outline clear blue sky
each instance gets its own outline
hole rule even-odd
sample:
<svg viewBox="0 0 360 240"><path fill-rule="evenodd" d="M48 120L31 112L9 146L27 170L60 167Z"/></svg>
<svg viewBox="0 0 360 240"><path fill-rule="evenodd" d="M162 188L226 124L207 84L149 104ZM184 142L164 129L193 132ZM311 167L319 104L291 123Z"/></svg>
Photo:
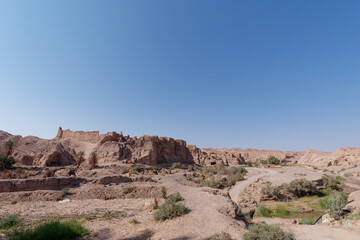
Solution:
<svg viewBox="0 0 360 240"><path fill-rule="evenodd" d="M246 1L176 0L82 1L23 1L1 0L0 5L0 88L1 92L0 111L0 128L14 134L29 135L51 138L55 136L58 126L75 130L122 131L130 136L148 134L185 139L190 144L195 144L201 147L230 147L293 150L313 149L331 151L347 146L360 147L360 1L287 1Z"/></svg>

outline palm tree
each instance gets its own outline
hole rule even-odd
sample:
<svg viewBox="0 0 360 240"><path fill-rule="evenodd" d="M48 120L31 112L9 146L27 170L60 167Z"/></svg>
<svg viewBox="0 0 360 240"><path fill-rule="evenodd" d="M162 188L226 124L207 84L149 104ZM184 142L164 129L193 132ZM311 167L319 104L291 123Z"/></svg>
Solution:
<svg viewBox="0 0 360 240"><path fill-rule="evenodd" d="M9 140L5 142L4 141L3 146L5 153L6 156L5 157L6 161L12 153L14 148L14 142L10 140Z"/></svg>
<svg viewBox="0 0 360 240"><path fill-rule="evenodd" d="M77 164L77 168L81 167L80 166L84 161L84 153L85 152L81 151L77 153L77 158L76 160Z"/></svg>

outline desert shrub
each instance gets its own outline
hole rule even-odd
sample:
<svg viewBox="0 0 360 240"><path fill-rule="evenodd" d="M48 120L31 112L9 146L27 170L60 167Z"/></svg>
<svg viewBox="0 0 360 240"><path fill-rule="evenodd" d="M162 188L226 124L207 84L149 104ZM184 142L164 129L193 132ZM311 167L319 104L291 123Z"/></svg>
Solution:
<svg viewBox="0 0 360 240"><path fill-rule="evenodd" d="M13 165L14 163L15 165L15 161L13 157L7 157L4 155L0 154L0 170L11 169Z"/></svg>
<svg viewBox="0 0 360 240"><path fill-rule="evenodd" d="M79 238L90 234L90 232L79 223L75 221L67 221L63 222L57 221L54 221L37 226L36 228L19 231L15 231L13 236L11 236L10 240L71 240Z"/></svg>
<svg viewBox="0 0 360 240"><path fill-rule="evenodd" d="M133 166L132 167L133 171L139 173L144 171L144 167L139 165L135 165Z"/></svg>
<svg viewBox="0 0 360 240"><path fill-rule="evenodd" d="M89 155L88 162L91 167L91 169L94 169L96 167L97 161L97 156L95 152L93 152Z"/></svg>
<svg viewBox="0 0 360 240"><path fill-rule="evenodd" d="M300 224L305 225L313 225L315 221L314 219L309 218L305 218L300 220Z"/></svg>
<svg viewBox="0 0 360 240"><path fill-rule="evenodd" d="M332 162L330 160L327 165L328 167L331 166L332 166Z"/></svg>
<svg viewBox="0 0 360 240"><path fill-rule="evenodd" d="M185 165L180 162L176 162L172 164L171 168L174 169L176 168L181 169L186 169L186 165Z"/></svg>
<svg viewBox="0 0 360 240"><path fill-rule="evenodd" d="M334 159L334 164L337 165L338 165L339 161L336 159L335 161Z"/></svg>
<svg viewBox="0 0 360 240"><path fill-rule="evenodd" d="M245 233L243 239L246 240L295 240L295 237L290 233L284 232L279 226L275 225L261 224L257 224L259 225L250 225L249 227L249 231Z"/></svg>
<svg viewBox="0 0 360 240"><path fill-rule="evenodd" d="M131 187L124 187L123 190L123 194L127 194L132 192L133 190L133 188Z"/></svg>
<svg viewBox="0 0 360 240"><path fill-rule="evenodd" d="M345 177L349 177L354 176L350 173L345 173L344 175Z"/></svg>
<svg viewBox="0 0 360 240"><path fill-rule="evenodd" d="M230 234L225 232L220 232L222 233L218 233L213 235L208 239L211 240L230 240L232 239Z"/></svg>
<svg viewBox="0 0 360 240"><path fill-rule="evenodd" d="M168 201L172 201L176 202L184 200L182 196L181 196L179 192L175 193L177 194L171 194L167 199Z"/></svg>
<svg viewBox="0 0 360 240"><path fill-rule="evenodd" d="M254 164L250 161L246 162L246 163L248 167L252 167L253 165Z"/></svg>
<svg viewBox="0 0 360 240"><path fill-rule="evenodd" d="M154 202L153 207L154 211L156 209L158 209L158 202L157 198L154 198Z"/></svg>
<svg viewBox="0 0 360 240"><path fill-rule="evenodd" d="M84 153L85 152L81 151L77 153L76 156L76 162L78 169L82 163L83 163L85 159L84 158Z"/></svg>
<svg viewBox="0 0 360 240"><path fill-rule="evenodd" d="M130 226L131 225L135 225L139 223L140 222L136 219L134 218L130 220L129 221Z"/></svg>
<svg viewBox="0 0 360 240"><path fill-rule="evenodd" d="M185 206L185 205L177 203L176 201L176 197L172 197L174 198L168 198L165 202L164 204L160 205L158 211L157 210L154 214L154 219L157 221L164 221L168 219L172 219L180 216L186 213L188 210ZM182 198L180 194L179 194L181 198Z"/></svg>
<svg viewBox="0 0 360 240"><path fill-rule="evenodd" d="M280 164L280 160L274 156L270 155L271 156L268 156L267 160L268 164L279 165Z"/></svg>
<svg viewBox="0 0 360 240"><path fill-rule="evenodd" d="M121 174L125 174L129 172L129 168L125 167L122 167L120 170Z"/></svg>
<svg viewBox="0 0 360 240"><path fill-rule="evenodd" d="M337 220L340 219L341 216L343 212L343 209L347 203L347 195L345 192L333 191L330 195L329 197L324 203L328 212L330 216Z"/></svg>
<svg viewBox="0 0 360 240"><path fill-rule="evenodd" d="M325 188L330 189L339 190L341 188L339 184L340 184L340 181L336 178L334 178L330 176L325 175L323 176L322 177L323 184Z"/></svg>
<svg viewBox="0 0 360 240"><path fill-rule="evenodd" d="M167 196L167 192L165 187L163 186L161 190L162 194L162 196L165 200Z"/></svg>
<svg viewBox="0 0 360 240"><path fill-rule="evenodd" d="M297 197L301 197L306 196L313 195L317 193L317 188L315 184L314 183L303 178L301 179L297 179L293 180L288 184L284 184L283 187L286 193L290 195L289 196L293 198Z"/></svg>
<svg viewBox="0 0 360 240"><path fill-rule="evenodd" d="M262 216L267 217L272 217L272 211L270 209L263 205L260 205L257 210L257 213Z"/></svg>
<svg viewBox="0 0 360 240"><path fill-rule="evenodd" d="M267 182L261 189L261 194L271 199L277 200L281 198L281 187L277 186L273 186L271 183Z"/></svg>
<svg viewBox="0 0 360 240"><path fill-rule="evenodd" d="M262 165L263 164L267 164L278 165L280 164L280 160L274 156L270 155L271 156L268 156L266 160L261 160Z"/></svg>
<svg viewBox="0 0 360 240"><path fill-rule="evenodd" d="M20 222L18 215L10 215L4 218L0 219L0 229L6 230L17 226L21 223Z"/></svg>
<svg viewBox="0 0 360 240"><path fill-rule="evenodd" d="M277 204L275 210L275 216L278 217L286 217L290 216L290 211L287 209L286 208L283 204Z"/></svg>

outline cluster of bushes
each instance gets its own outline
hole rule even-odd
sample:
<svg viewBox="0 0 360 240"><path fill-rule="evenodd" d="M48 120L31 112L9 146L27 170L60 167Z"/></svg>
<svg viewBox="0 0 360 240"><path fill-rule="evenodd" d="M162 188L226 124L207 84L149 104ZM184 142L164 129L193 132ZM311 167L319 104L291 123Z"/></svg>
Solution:
<svg viewBox="0 0 360 240"><path fill-rule="evenodd" d="M268 156L266 160L261 160L261 163L264 164L278 165L280 164L280 160L274 156L270 155L271 156Z"/></svg>
<svg viewBox="0 0 360 240"><path fill-rule="evenodd" d="M273 239L280 240L295 240L295 238L293 234L285 232L278 226L276 225L260 224L256 224L258 225L250 225L249 227L249 231L244 235L243 239L246 240L275 240Z"/></svg>
<svg viewBox="0 0 360 240"><path fill-rule="evenodd" d="M14 231L10 236L10 240L71 240L86 236L91 233L79 223L75 221L67 221L63 222L57 221L50 221L52 222L45 223L33 228L18 230Z"/></svg>
<svg viewBox="0 0 360 240"><path fill-rule="evenodd" d="M184 205L177 202L184 200L180 193L176 193L169 196L163 204L159 206L157 211L154 214L154 219L157 221L164 221L168 219L172 219L180 216L183 215L188 212L188 209Z"/></svg>
<svg viewBox="0 0 360 240"><path fill-rule="evenodd" d="M325 175L323 177L322 175L322 180L324 188L328 189L337 190L341 190L341 179L338 175L336 178Z"/></svg>
<svg viewBox="0 0 360 240"><path fill-rule="evenodd" d="M206 179L202 185L220 189L234 185L236 182L244 179L244 175L246 175L247 171L244 167L228 167L228 168L222 165L213 165L215 166L211 166L203 168L203 173Z"/></svg>
<svg viewBox="0 0 360 240"><path fill-rule="evenodd" d="M300 197L313 195L317 194L318 190L315 184L312 182L303 178L301 179L297 179L293 180L288 184L283 184L279 186L274 186L270 183L265 183L261 190L262 195L263 195L271 199L276 200L290 198L298 198Z"/></svg>

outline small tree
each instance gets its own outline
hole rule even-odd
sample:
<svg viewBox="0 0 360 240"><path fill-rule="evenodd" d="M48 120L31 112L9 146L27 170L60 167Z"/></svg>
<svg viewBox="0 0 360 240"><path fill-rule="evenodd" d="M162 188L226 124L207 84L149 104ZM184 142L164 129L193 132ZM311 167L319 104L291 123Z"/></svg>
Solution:
<svg viewBox="0 0 360 240"><path fill-rule="evenodd" d="M337 159L335 161L334 159L334 164L337 166L339 162Z"/></svg>
<svg viewBox="0 0 360 240"><path fill-rule="evenodd" d="M330 167L328 166L332 166L332 162L330 161L329 161L327 166Z"/></svg>
<svg viewBox="0 0 360 240"><path fill-rule="evenodd" d="M91 169L94 169L96 167L97 161L97 156L95 152L92 152L89 157L88 160L89 164L91 167Z"/></svg>
<svg viewBox="0 0 360 240"><path fill-rule="evenodd" d="M77 164L77 168L79 168L82 163L83 163L85 159L84 158L84 153L85 152L81 151L77 153L77 157L76 160Z"/></svg>
<svg viewBox="0 0 360 240"><path fill-rule="evenodd" d="M0 170L9 169L10 169L15 162L14 158L10 156L13 152L14 148L14 142L10 140L9 140L3 143L3 149L5 153L5 155L0 154Z"/></svg>
<svg viewBox="0 0 360 240"><path fill-rule="evenodd" d="M280 160L274 156L270 155L269 157L268 155L267 162L268 164L279 165L280 164Z"/></svg>
<svg viewBox="0 0 360 240"><path fill-rule="evenodd" d="M347 203L347 194L344 192L342 192L334 191L330 196L328 200L325 203L325 205L330 216L334 218L335 220L339 220L342 214L343 210L343 209Z"/></svg>

